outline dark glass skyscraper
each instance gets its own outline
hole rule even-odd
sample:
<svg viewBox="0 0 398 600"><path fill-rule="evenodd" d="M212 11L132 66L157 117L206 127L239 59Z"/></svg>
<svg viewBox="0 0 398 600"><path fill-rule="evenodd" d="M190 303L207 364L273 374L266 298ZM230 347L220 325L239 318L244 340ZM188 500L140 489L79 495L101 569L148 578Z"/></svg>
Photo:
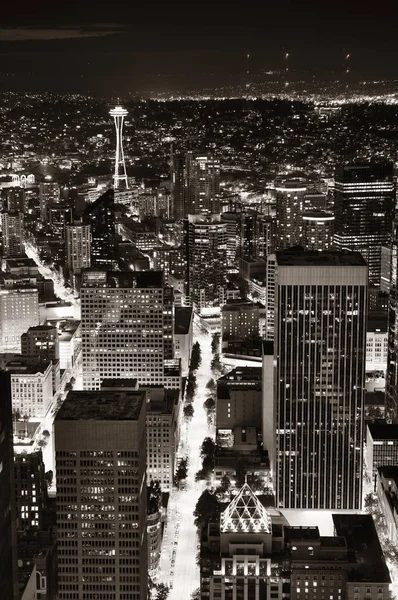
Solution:
<svg viewBox="0 0 398 600"><path fill-rule="evenodd" d="M275 356L277 361L276 442L276 454L277 506L287 508L330 509L360 509L362 500L363 415L368 269L360 253L291 251L277 253L275 303Z"/></svg>
<svg viewBox="0 0 398 600"><path fill-rule="evenodd" d="M116 244L115 223L114 190L108 190L87 207L83 214L83 223L91 226L91 267L112 268L116 265Z"/></svg>
<svg viewBox="0 0 398 600"><path fill-rule="evenodd" d="M336 248L343 250L360 251L369 265L369 283L373 286L379 286L381 275L381 246L391 247L392 223L394 217L395 199L395 186L393 178L393 165L389 163L379 163L374 162L364 165L348 165L337 168L335 178L334 209L335 213L335 227L334 244Z"/></svg>
<svg viewBox="0 0 398 600"><path fill-rule="evenodd" d="M398 424L398 219L394 219L393 228L391 262L391 285L389 299L389 309L388 350L386 392L386 406L387 418L393 422Z"/></svg>
<svg viewBox="0 0 398 600"><path fill-rule="evenodd" d="M213 154L188 151L185 155L180 154L173 156L172 171L174 218L178 220L190 214L211 213L218 213L220 210L220 162Z"/></svg>

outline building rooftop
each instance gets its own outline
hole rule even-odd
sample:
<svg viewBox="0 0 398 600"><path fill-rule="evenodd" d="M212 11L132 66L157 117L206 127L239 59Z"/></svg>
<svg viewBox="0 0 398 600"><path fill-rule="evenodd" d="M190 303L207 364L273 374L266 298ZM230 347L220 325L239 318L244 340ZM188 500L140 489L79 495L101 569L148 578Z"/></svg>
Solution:
<svg viewBox="0 0 398 600"><path fill-rule="evenodd" d="M320 538L319 528L316 526L290 526L285 529L285 537L286 541L297 541L301 540L312 541L319 540Z"/></svg>
<svg viewBox="0 0 398 600"><path fill-rule="evenodd" d="M106 421L118 420L122 421L127 420L138 420L142 405L146 400L146 395L144 391L106 391L100 390L98 391L70 391L56 416L56 421L65 420L83 420Z"/></svg>
<svg viewBox="0 0 398 600"><path fill-rule="evenodd" d="M191 307L175 307L175 313L174 334L184 335L188 334L191 324L192 320L193 308Z"/></svg>
<svg viewBox="0 0 398 600"><path fill-rule="evenodd" d="M267 511L258 499L248 484L245 483L229 505L221 514L220 525L221 533L266 533L271 534L272 528L271 519Z"/></svg>
<svg viewBox="0 0 398 600"><path fill-rule="evenodd" d="M368 315L367 324L367 332L382 333L387 332L388 326L388 310L376 310L374 311L369 311Z"/></svg>
<svg viewBox="0 0 398 600"><path fill-rule="evenodd" d="M230 371L225 375L219 378L217 381L223 384L232 386L236 383L244 381L251 381L255 382L262 381L262 367L237 367Z"/></svg>
<svg viewBox="0 0 398 600"><path fill-rule="evenodd" d="M129 390L138 390L138 382L136 378L122 378L114 379L108 378L101 381L101 390L117 389L122 388Z"/></svg>
<svg viewBox="0 0 398 600"><path fill-rule="evenodd" d="M338 536L345 536L348 549L349 561L352 566L348 573L348 581L355 582L369 582L389 584L391 581L388 568L387 568L374 523L373 519L371 515L350 514L333 514L332 516L335 530Z"/></svg>
<svg viewBox="0 0 398 600"><path fill-rule="evenodd" d="M43 374L47 371L48 367L52 365L51 361L45 360L35 356L28 356L18 355L6 364L5 369L13 374L35 374L39 373Z"/></svg>
<svg viewBox="0 0 398 600"><path fill-rule="evenodd" d="M128 271L111 271L92 269L88 269L84 271L83 284L82 288L99 287L122 288L154 289L164 287L164 271L138 271L134 272Z"/></svg>
<svg viewBox="0 0 398 600"><path fill-rule="evenodd" d="M394 424L384 423L386 424L378 423L368 423L368 428L373 440L398 440L398 424Z"/></svg>
<svg viewBox="0 0 398 600"><path fill-rule="evenodd" d="M317 251L306 251L300 245L286 250L276 253L277 261L278 266L298 266L315 267L326 266L331 267L335 266L366 267L366 263L360 252L351 252L329 251L325 252Z"/></svg>

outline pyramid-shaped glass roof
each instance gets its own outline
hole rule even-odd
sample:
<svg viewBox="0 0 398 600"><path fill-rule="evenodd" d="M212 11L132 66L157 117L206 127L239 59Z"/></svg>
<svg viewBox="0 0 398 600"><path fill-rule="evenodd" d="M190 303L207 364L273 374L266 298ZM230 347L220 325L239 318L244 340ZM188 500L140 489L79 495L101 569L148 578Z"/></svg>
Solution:
<svg viewBox="0 0 398 600"><path fill-rule="evenodd" d="M238 532L242 533L246 532L251 533L271 533L271 518L250 487L246 482L239 492L221 515L220 529L222 533L234 533Z"/></svg>

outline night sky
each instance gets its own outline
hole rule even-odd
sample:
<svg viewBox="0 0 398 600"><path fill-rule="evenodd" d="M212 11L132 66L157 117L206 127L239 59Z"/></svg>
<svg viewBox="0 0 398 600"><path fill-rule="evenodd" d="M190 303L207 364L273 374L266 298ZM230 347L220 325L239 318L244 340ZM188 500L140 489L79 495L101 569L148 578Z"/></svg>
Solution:
<svg viewBox="0 0 398 600"><path fill-rule="evenodd" d="M81 0L81 2L9 2L2 10L0 33L0 87L15 90L91 93L100 96L109 96L183 90L196 90L223 85L238 85L245 82L246 53L251 52L250 68L252 80L264 77L265 71L279 71L284 68L284 54L288 52L291 78L322 78L332 80L342 76L345 68L344 56L350 52L351 77L357 79L398 79L398 46L396 28L398 8L395 2L319 1L309 2L280 0L272 6L269 1L232 3L202 1L170 2L123 2L110 0L106 3Z"/></svg>

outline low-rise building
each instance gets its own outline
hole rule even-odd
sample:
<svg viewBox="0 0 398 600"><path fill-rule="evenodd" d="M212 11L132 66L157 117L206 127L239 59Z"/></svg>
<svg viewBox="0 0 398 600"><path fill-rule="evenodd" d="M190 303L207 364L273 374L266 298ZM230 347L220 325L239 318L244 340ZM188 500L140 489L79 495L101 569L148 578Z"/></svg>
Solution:
<svg viewBox="0 0 398 600"><path fill-rule="evenodd" d="M6 364L5 370L10 372L12 403L13 412L18 412L23 416L33 417L41 419L45 416L53 398L53 373L51 361L43 361L39 358L19 355L13 360Z"/></svg>
<svg viewBox="0 0 398 600"><path fill-rule="evenodd" d="M181 359L181 376L185 378L188 374L191 354L193 343L193 308L191 307L176 306L175 309L174 332L174 345L175 357Z"/></svg>
<svg viewBox="0 0 398 600"><path fill-rule="evenodd" d="M385 521L388 533L388 538L394 546L398 546L398 466L383 466L378 468L377 487L377 494L380 508L381 508Z"/></svg>
<svg viewBox="0 0 398 600"><path fill-rule="evenodd" d="M386 372L387 366L388 344L388 312L378 310L369 312L367 323L366 350L366 371L381 371Z"/></svg>
<svg viewBox="0 0 398 600"><path fill-rule="evenodd" d="M377 471L378 467L398 466L398 424L390 424L384 421L375 421L377 422L367 424L366 441L366 458L367 472L374 482L376 481Z"/></svg>
<svg viewBox="0 0 398 600"><path fill-rule="evenodd" d="M262 418L262 367L238 367L218 379L217 384L216 421L216 426L217 430L222 429L232 430L236 427L256 427L261 428Z"/></svg>

